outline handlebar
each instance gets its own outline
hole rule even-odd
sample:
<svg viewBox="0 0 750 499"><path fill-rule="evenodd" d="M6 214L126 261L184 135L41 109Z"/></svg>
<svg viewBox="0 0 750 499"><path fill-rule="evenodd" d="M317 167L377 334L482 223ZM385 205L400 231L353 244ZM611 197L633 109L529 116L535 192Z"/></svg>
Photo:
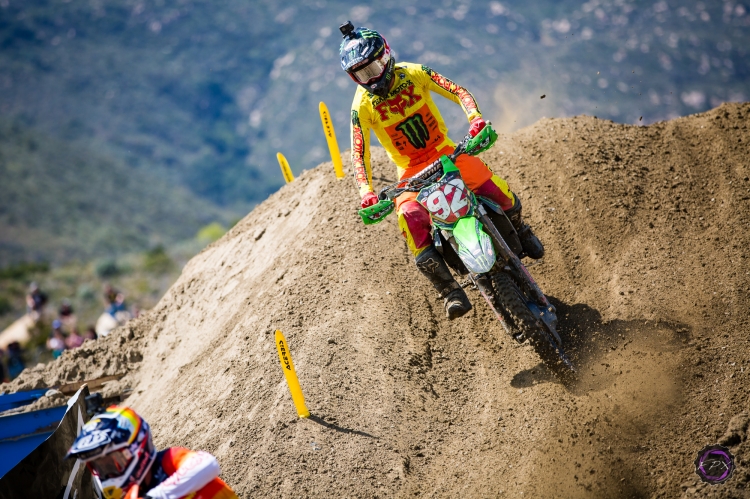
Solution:
<svg viewBox="0 0 750 499"><path fill-rule="evenodd" d="M443 173L443 167L440 158L439 158L410 178L402 179L381 189L378 195L378 200L394 199L404 192L418 192L428 184L434 181L433 177ZM466 152L466 145L473 137L468 134L458 143L452 154L448 155L449 159L454 162L458 157ZM407 184L402 187L398 187L403 184Z"/></svg>
<svg viewBox="0 0 750 499"><path fill-rule="evenodd" d="M468 134L463 139L456 147L452 154L445 156L441 155L438 159L427 166L412 177L399 180L381 189L378 195L379 202L361 209L358 212L366 226L378 223L394 210L394 200L401 194L405 192L418 192L436 182L444 172L443 164L446 158L451 162L455 163L456 159L462 154L466 153L474 156L490 148L498 137L496 133L491 127L491 123L487 122L486 126L474 137Z"/></svg>
<svg viewBox="0 0 750 499"><path fill-rule="evenodd" d="M442 170L442 162L438 159L432 163L411 178L415 178L426 179L439 172ZM465 153L467 143L472 137L468 133L460 143L456 147L454 151L451 155L448 155L449 159L454 162L461 154Z"/></svg>

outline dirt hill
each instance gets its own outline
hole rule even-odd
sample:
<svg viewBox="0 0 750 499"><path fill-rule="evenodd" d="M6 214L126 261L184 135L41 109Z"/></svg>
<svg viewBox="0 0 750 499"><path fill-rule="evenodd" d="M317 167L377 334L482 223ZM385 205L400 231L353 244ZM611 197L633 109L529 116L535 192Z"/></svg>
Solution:
<svg viewBox="0 0 750 499"><path fill-rule="evenodd" d="M694 494L711 497L747 497L750 468L746 438L750 357L748 338L750 215L750 104L727 104L706 113L644 127L620 125L590 117L548 119L501 139L483 159L508 180L524 202L525 213L546 245L547 257L529 268L560 311L562 332L582 379L569 389L557 382L526 345L519 346L506 337L477 292L469 292L476 308L468 317L449 323L443 316L441 304L413 265L393 218L366 229L356 217L357 195L351 181L336 182L330 163L307 172L262 203L223 238L194 258L155 309L104 340L68 353L51 365L26 372L13 389L129 371L120 384L134 388L129 402L151 422L158 447L181 445L208 450L220 459L224 478L244 497L677 497ZM735 476L723 486L701 486L692 466L699 448L721 440L730 445L740 464ZM297 420L278 362L272 334L277 327L286 334L314 420ZM374 152L374 174L392 180L394 171L380 150Z"/></svg>

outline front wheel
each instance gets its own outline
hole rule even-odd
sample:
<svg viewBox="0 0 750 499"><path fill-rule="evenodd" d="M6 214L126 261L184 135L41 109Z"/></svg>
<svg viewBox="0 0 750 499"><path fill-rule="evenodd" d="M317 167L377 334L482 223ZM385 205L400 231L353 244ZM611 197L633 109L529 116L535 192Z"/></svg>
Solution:
<svg viewBox="0 0 750 499"><path fill-rule="evenodd" d="M556 375L564 381L569 380L573 372L573 366L563 351L562 346L557 344L553 337L531 311L524 300L518 287L508 274L500 272L492 276L495 295L500 306L504 308L504 315L510 319L512 326L520 332L531 344L539 357Z"/></svg>

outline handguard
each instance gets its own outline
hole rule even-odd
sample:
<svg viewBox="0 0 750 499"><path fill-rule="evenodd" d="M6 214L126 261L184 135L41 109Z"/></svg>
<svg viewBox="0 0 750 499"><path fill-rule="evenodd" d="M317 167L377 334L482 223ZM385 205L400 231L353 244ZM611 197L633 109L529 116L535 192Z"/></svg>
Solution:
<svg viewBox="0 0 750 499"><path fill-rule="evenodd" d="M498 137L498 136L492 127L490 122L487 122L485 127L474 137L468 141L465 148L465 152L471 156L475 156L493 146Z"/></svg>
<svg viewBox="0 0 750 499"><path fill-rule="evenodd" d="M392 200L384 199L386 200L381 200L377 203L369 207L361 209L358 212L362 219L365 225L370 225L378 223L387 217L395 208L395 204Z"/></svg>

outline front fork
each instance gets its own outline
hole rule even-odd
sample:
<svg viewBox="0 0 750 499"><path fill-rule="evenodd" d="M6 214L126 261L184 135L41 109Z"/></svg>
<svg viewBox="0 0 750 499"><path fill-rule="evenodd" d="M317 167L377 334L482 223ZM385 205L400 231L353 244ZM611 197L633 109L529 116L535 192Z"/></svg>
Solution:
<svg viewBox="0 0 750 499"><path fill-rule="evenodd" d="M499 302L488 273L478 275L470 273L469 276L473 283L488 303L507 334L521 343L524 339L518 331L514 331L509 324L507 320L501 312L502 308Z"/></svg>
<svg viewBox="0 0 750 499"><path fill-rule="evenodd" d="M561 340L556 330L557 323L556 310L554 306L550 303L533 278L515 253L511 250L494 225L489 219L485 208L480 204L478 207L479 219L494 241L500 257L506 264L509 271L518 277L517 282L526 282L526 287L533 301L531 304L537 310L532 310L547 327L554 336L558 343L561 344Z"/></svg>
<svg viewBox="0 0 750 499"><path fill-rule="evenodd" d="M549 302L533 278L521 262L517 255L512 252L494 225L489 219L485 208L479 204L478 209L480 215L479 220L495 242L499 255L506 263L510 268L512 272L523 275L528 283L528 290L534 299L539 303L545 306L549 312L554 312L554 308Z"/></svg>
<svg viewBox="0 0 750 499"><path fill-rule="evenodd" d="M516 337L517 332L514 332L501 312L502 308L498 300L493 287L489 273L481 274L476 274L469 271L462 264L463 270L458 272L465 275L468 274L469 279L476 289L478 289L488 303L506 332L511 336ZM434 225L433 239L436 249L445 257L445 250L442 243L441 236L441 231L446 232ZM449 234L445 234L446 244L453 246L451 242L452 239ZM453 247L454 253L458 254L457 248ZM466 286L465 282L462 286Z"/></svg>

